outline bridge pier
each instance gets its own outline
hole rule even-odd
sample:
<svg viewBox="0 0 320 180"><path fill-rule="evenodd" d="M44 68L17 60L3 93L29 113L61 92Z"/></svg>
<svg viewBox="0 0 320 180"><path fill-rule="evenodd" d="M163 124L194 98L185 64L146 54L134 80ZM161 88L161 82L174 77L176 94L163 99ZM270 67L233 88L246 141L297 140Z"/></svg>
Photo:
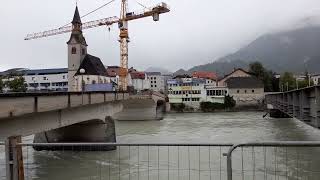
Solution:
<svg viewBox="0 0 320 180"><path fill-rule="evenodd" d="M316 119L318 126L319 129L320 125L320 87L316 87L315 90L315 96L316 94L315 101L316 115Z"/></svg>
<svg viewBox="0 0 320 180"><path fill-rule="evenodd" d="M36 134L34 138L34 143L116 143L116 137L115 124L113 118L108 117L104 120L91 120L56 129L39 133ZM54 146L56 147L44 146L35 146L34 149L39 151L42 150L81 150L100 151L100 150L104 151L115 150L116 148L115 146L83 147L60 147Z"/></svg>

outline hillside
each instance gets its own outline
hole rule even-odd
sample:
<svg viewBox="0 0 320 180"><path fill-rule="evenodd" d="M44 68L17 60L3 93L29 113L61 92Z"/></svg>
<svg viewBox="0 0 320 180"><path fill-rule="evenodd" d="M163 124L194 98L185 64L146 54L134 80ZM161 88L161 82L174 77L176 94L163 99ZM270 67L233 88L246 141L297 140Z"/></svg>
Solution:
<svg viewBox="0 0 320 180"><path fill-rule="evenodd" d="M305 67L312 73L320 72L320 27L316 26L310 26L294 30L278 33L265 35L260 37L245 47L234 53L221 58L214 62L207 64L194 67L189 70L190 72L200 70L215 71L221 75L225 72L229 72L236 67L247 68L249 63L253 61L260 61L267 68L279 73L286 71L291 71L297 73L301 73L305 71Z"/></svg>

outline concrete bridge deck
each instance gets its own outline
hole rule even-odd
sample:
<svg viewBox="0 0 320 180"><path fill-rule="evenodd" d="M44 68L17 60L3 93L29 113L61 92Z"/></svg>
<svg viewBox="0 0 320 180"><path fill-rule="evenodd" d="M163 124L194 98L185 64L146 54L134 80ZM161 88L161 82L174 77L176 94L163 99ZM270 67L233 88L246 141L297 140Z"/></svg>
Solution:
<svg viewBox="0 0 320 180"><path fill-rule="evenodd" d="M290 117L298 119L316 128L320 128L320 86L314 86L305 88L284 92L267 94L265 98L269 110L273 111L277 111L282 113L276 113L274 115L283 116L280 114L283 113Z"/></svg>
<svg viewBox="0 0 320 180"><path fill-rule="evenodd" d="M0 94L0 140L6 139L7 137L14 136L25 136L66 127L72 125L78 124L89 127L90 121L96 123L99 121L106 124L106 118L115 116L121 114L126 114L121 112L125 111L124 107L128 107L129 102L133 102L137 108L139 104L145 104L145 100L149 102L150 107L144 107L155 109L150 112L156 112L156 105L158 101L164 101L164 96L153 92L137 95L129 95L129 93L123 92L55 92L51 93L26 93ZM90 132L89 131L85 133L89 136ZM79 131L77 136L81 136ZM70 136L75 136L74 134Z"/></svg>

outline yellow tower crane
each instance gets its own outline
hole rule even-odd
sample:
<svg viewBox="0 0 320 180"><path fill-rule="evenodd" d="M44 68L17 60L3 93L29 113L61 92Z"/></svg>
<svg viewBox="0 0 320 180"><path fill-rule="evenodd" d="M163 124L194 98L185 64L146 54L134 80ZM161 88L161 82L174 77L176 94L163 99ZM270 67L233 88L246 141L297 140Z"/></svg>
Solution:
<svg viewBox="0 0 320 180"><path fill-rule="evenodd" d="M101 19L87 22L82 24L82 29L88 29L96 27L105 26L109 26L118 23L120 31L119 39L120 45L120 57L119 86L120 90L126 91L128 84L127 80L128 70L128 46L129 40L128 25L128 21L139 19L147 17L152 16L154 21L159 21L159 15L165 13L170 12L170 9L166 3L161 3L149 8L146 8L147 10L138 13L132 12L127 12L128 4L128 0L121 0L121 6L120 19L116 16ZM72 25L68 25L63 27L37 33L29 34L25 37L25 40L29 40L41 38L67 33L72 31Z"/></svg>

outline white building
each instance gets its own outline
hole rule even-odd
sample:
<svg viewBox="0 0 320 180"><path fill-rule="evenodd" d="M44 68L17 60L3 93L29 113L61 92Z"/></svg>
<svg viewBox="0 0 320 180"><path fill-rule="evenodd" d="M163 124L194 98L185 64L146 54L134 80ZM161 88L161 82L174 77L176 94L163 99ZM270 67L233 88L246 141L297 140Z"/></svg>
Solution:
<svg viewBox="0 0 320 180"><path fill-rule="evenodd" d="M208 85L206 79L196 78L180 78L178 79L172 79L167 81L168 87L168 96L170 104L180 104L182 103L190 107L196 108L196 109L200 108L200 102L209 102L224 103L224 98L228 93L228 89L225 87L217 87L216 84L209 81Z"/></svg>
<svg viewBox="0 0 320 180"><path fill-rule="evenodd" d="M67 68L62 68L58 69L44 69L30 70L26 70L23 76L27 85L27 90L30 91L67 91L68 89L68 72Z"/></svg>
<svg viewBox="0 0 320 180"><path fill-rule="evenodd" d="M320 85L320 74L314 74L316 75L311 75L311 80L313 81L314 85Z"/></svg>
<svg viewBox="0 0 320 180"><path fill-rule="evenodd" d="M132 85L136 91L141 92L139 91L150 89L150 82L147 78L146 74L143 72L132 72L130 73Z"/></svg>
<svg viewBox="0 0 320 180"><path fill-rule="evenodd" d="M148 80L149 80L150 84L150 89L154 91L161 92L163 92L163 94L166 90L166 84L165 77L160 74L162 73L158 72L146 72Z"/></svg>
<svg viewBox="0 0 320 180"><path fill-rule="evenodd" d="M11 81L15 79L17 77L23 77L25 82L26 87L28 92L41 91L67 91L68 89L68 72L67 68L58 68L56 69L33 69L35 70L24 69L15 73L11 74L6 73L2 73L3 78L2 81L5 82ZM5 92L11 91L10 90L6 85L3 90Z"/></svg>

